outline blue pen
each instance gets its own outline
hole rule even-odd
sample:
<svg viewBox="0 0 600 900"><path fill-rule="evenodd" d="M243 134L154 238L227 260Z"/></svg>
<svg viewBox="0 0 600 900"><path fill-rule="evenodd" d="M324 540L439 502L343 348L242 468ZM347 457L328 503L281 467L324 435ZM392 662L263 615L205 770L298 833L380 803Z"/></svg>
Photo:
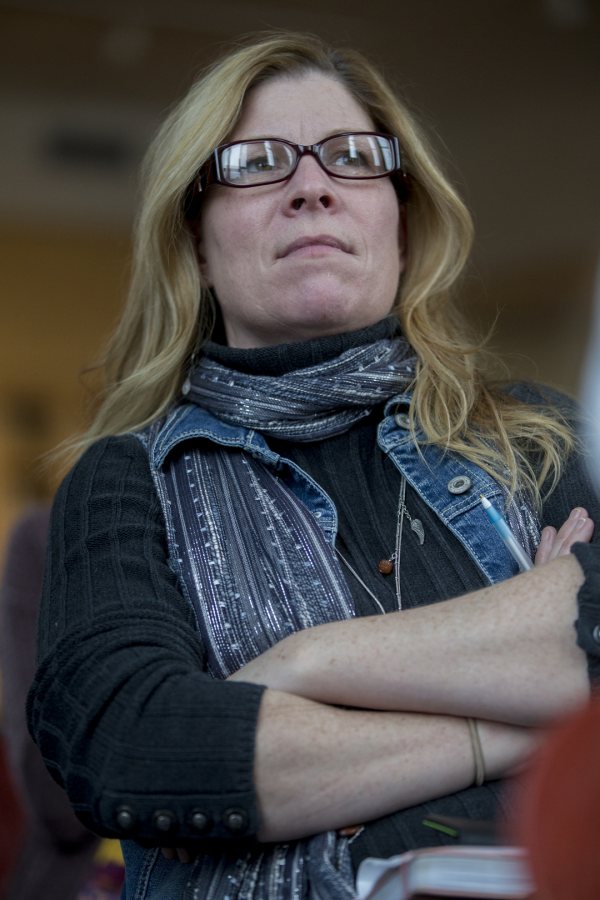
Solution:
<svg viewBox="0 0 600 900"><path fill-rule="evenodd" d="M509 551L518 564L521 570L524 571L534 568L532 562L514 536L507 523L497 509L482 495L480 495L481 502L489 519L499 534L502 540Z"/></svg>

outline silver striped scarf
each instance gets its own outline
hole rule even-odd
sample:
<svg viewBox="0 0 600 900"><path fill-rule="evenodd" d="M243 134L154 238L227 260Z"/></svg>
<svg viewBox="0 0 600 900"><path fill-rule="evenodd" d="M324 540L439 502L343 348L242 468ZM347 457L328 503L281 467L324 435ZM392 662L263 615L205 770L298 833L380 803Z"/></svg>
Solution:
<svg viewBox="0 0 600 900"><path fill-rule="evenodd" d="M332 360L278 376L250 375L230 369L213 360L202 358L186 383L185 391L188 397L227 423L258 430L265 435L303 442L322 439L341 433L370 412L372 408L404 389L414 376L415 360L410 347L402 337L385 339L350 349Z"/></svg>

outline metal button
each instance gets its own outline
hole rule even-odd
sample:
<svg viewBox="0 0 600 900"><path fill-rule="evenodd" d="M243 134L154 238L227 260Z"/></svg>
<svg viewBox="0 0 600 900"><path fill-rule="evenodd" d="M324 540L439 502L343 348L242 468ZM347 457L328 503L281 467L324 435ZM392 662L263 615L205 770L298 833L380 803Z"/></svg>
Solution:
<svg viewBox="0 0 600 900"><path fill-rule="evenodd" d="M167 833L172 830L176 822L176 818L173 812L166 810L157 810L153 815L153 823L155 828L162 833Z"/></svg>
<svg viewBox="0 0 600 900"><path fill-rule="evenodd" d="M593 630L592 632L592 636L595 642L599 644L600 644L600 625L596 625Z"/></svg>
<svg viewBox="0 0 600 900"><path fill-rule="evenodd" d="M200 810L194 810L190 817L190 824L194 831L201 833L207 830L210 823L209 816Z"/></svg>
<svg viewBox="0 0 600 900"><path fill-rule="evenodd" d="M116 809L115 820L118 828L122 831L129 831L134 825L136 817L134 812L129 806L121 806Z"/></svg>
<svg viewBox="0 0 600 900"><path fill-rule="evenodd" d="M410 430L410 417L408 413L403 412L395 414L395 420L397 425L401 428L406 430Z"/></svg>
<svg viewBox="0 0 600 900"><path fill-rule="evenodd" d="M228 830L232 832L239 833L246 829L247 823L247 816L244 810L238 809L229 809L224 814L224 822Z"/></svg>
<svg viewBox="0 0 600 900"><path fill-rule="evenodd" d="M456 495L464 493L470 489L472 485L471 479L467 476L457 476L448 481L447 488L449 492Z"/></svg>

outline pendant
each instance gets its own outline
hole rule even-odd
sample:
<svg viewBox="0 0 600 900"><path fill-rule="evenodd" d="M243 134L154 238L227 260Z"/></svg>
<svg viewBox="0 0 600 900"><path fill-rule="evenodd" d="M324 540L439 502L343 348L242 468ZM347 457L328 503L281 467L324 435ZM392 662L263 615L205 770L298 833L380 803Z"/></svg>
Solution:
<svg viewBox="0 0 600 900"><path fill-rule="evenodd" d="M394 563L393 559L381 559L377 566L379 572L384 575L390 575L393 571L394 567Z"/></svg>
<svg viewBox="0 0 600 900"><path fill-rule="evenodd" d="M420 519L416 518L412 518L410 522L410 526L413 531L416 535L418 539L421 546L423 545L425 538L425 534L423 525Z"/></svg>

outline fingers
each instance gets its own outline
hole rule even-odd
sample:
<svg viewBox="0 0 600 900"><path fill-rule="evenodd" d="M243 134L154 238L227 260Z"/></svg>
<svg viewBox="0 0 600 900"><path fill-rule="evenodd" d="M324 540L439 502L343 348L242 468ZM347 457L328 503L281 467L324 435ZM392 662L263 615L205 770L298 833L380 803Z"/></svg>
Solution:
<svg viewBox="0 0 600 900"><path fill-rule="evenodd" d="M556 537L556 529L551 526L546 526L541 533L541 538L535 556L535 565L541 565L547 562L552 558L551 555Z"/></svg>
<svg viewBox="0 0 600 900"><path fill-rule="evenodd" d="M569 554L574 543L582 541L587 542L591 539L594 526L592 520L588 517L587 512L584 508L577 507L571 511L570 516L558 531L554 542L552 559L558 556Z"/></svg>
<svg viewBox="0 0 600 900"><path fill-rule="evenodd" d="M193 856L187 848L180 847L174 848L166 847L162 847L161 852L164 858L171 861L177 859L182 863L189 863L193 861Z"/></svg>
<svg viewBox="0 0 600 900"><path fill-rule="evenodd" d="M594 523L589 517L585 508L576 507L571 512L568 518L558 531L550 525L543 529L535 560L536 565L540 565L558 557L570 553L573 545L577 542L582 542L586 543L590 541L594 530Z"/></svg>

